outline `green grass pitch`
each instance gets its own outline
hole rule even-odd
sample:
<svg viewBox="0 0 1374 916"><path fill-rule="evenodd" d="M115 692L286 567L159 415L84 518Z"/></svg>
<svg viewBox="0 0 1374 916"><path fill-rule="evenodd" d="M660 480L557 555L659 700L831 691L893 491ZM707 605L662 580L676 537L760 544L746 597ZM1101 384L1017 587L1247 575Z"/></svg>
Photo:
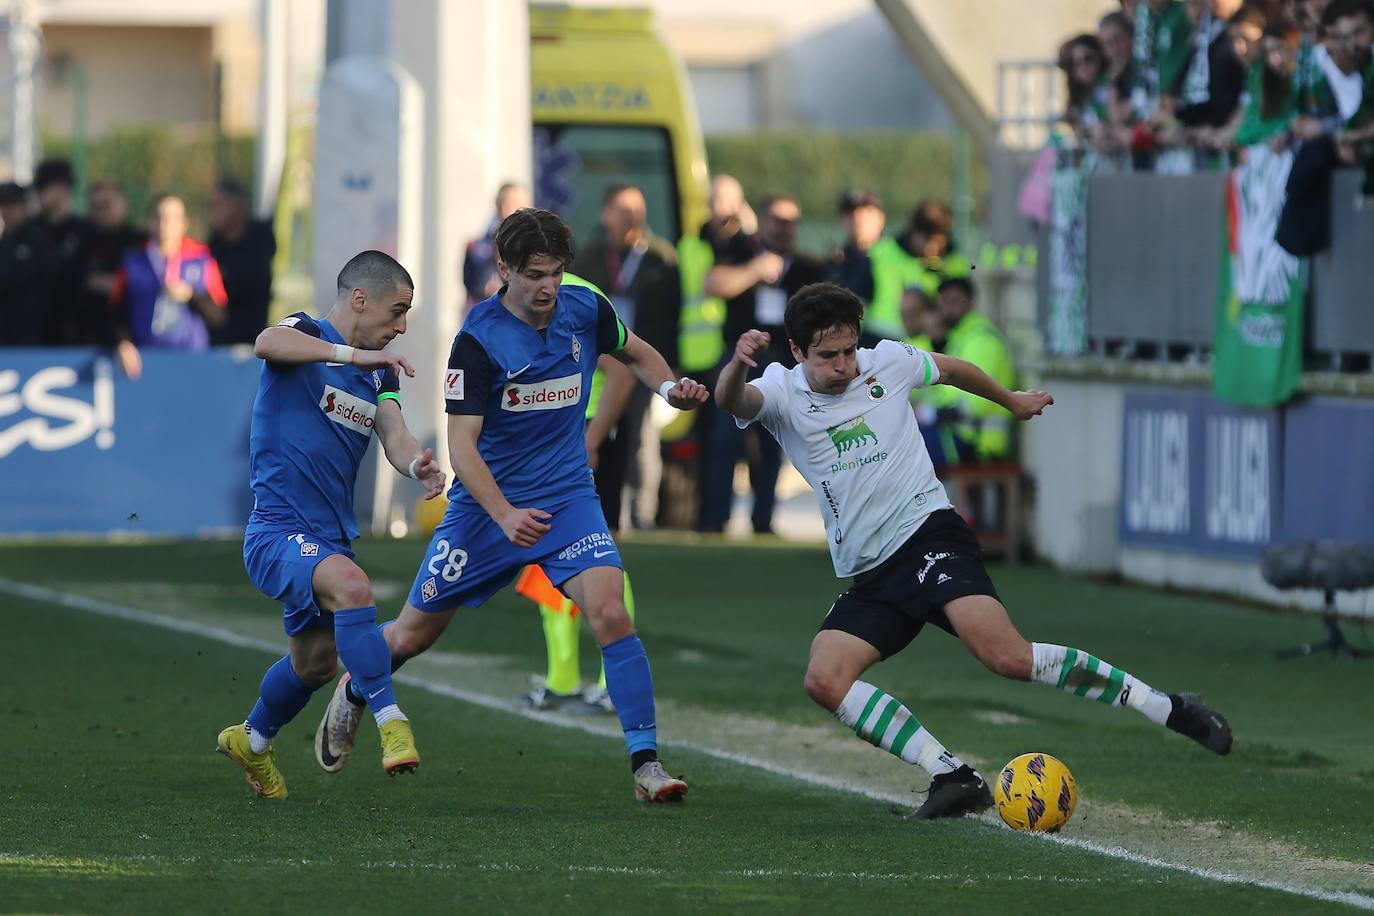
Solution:
<svg viewBox="0 0 1374 916"><path fill-rule="evenodd" d="M1316 620L1068 576L1038 567L991 571L1025 636L1084 648L1167 691L1198 690L1230 718L1238 742L1224 760L1132 713L986 674L952 638L932 629L869 678L903 700L941 740L987 771L1025 750L1052 752L1071 766L1080 786L1080 808L1058 842L1012 833L990 818L919 824L903 819L929 780L857 739L806 698L800 684L813 631L840 588L822 548L637 542L624 550L639 598L639 626L654 669L664 761L693 786L682 807L638 805L614 720L523 714L514 699L544 663L537 613L510 592L458 617L433 652L405 667L398 694L414 723L423 761L418 775L387 780L377 763L375 728L364 722L358 750L346 771L333 777L316 768L309 744L326 698L323 691L276 742L292 797L279 804L253 799L237 768L212 751L216 731L248 712L264 668L285 645L278 609L251 588L234 543L207 543L0 548L0 606L6 623L0 689L0 912L747 912L894 911L1004 912L1035 907L1070 913L1322 912L1374 906L1374 725L1368 698L1374 667L1325 657L1276 662L1272 651L1315 635ZM358 558L377 586L384 619L399 609L424 546L407 541L362 543ZM150 612L209 631L181 632L72 607L71 595ZM596 647L584 638L583 677L596 678ZM51 591L16 595L16 581Z"/></svg>

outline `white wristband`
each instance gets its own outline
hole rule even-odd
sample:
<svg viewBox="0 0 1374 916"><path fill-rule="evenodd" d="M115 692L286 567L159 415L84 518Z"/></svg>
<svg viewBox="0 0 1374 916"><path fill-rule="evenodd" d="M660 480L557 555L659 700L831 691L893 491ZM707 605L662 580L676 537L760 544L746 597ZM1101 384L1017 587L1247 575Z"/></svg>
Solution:
<svg viewBox="0 0 1374 916"><path fill-rule="evenodd" d="M351 364L355 350L354 347L342 344L334 344L332 350L332 356L330 361L339 364Z"/></svg>
<svg viewBox="0 0 1374 916"><path fill-rule="evenodd" d="M419 480L416 471L417 464L421 461L421 456L416 456L410 463L406 472L406 474L409 478Z"/></svg>
<svg viewBox="0 0 1374 916"><path fill-rule="evenodd" d="M669 391L679 383L673 380L667 380L661 384L658 390L658 394L667 402L669 399Z"/></svg>

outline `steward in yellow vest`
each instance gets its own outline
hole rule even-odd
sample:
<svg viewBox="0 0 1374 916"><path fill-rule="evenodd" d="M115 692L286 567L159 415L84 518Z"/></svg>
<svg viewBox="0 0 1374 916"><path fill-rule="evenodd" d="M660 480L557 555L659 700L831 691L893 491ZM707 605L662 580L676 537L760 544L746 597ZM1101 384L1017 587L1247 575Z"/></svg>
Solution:
<svg viewBox="0 0 1374 916"><path fill-rule="evenodd" d="M969 279L953 277L942 281L938 288L938 309L948 331L943 349L946 354L973 363L1002 385L1014 388L1015 372L1005 339L989 319L976 310L974 287ZM936 406L942 422L950 424L960 460L983 462L1006 460L1011 456L1011 414L1004 408L980 397L950 386L937 386L940 398Z"/></svg>

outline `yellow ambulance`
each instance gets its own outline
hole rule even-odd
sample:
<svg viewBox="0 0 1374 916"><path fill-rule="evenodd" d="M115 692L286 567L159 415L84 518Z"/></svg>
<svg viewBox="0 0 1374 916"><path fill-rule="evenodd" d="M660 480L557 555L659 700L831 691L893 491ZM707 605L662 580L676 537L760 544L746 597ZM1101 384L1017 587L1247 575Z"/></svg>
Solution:
<svg viewBox="0 0 1374 916"><path fill-rule="evenodd" d="M532 118L534 127L535 201L561 213L574 229L575 237L586 238L595 230L603 192L614 183L634 183L644 191L652 231L674 243L686 232L695 232L707 218L707 167L696 112L684 69L654 30L652 11L646 9L573 7L533 4L530 9Z"/></svg>

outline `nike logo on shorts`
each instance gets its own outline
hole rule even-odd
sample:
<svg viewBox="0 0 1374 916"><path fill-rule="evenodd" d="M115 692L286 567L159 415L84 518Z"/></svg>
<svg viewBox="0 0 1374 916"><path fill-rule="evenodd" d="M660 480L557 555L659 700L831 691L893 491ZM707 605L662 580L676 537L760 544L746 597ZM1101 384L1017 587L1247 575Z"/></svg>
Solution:
<svg viewBox="0 0 1374 916"><path fill-rule="evenodd" d="M615 552L612 550L606 550L602 551L593 551L593 558L599 558L613 554Z"/></svg>

